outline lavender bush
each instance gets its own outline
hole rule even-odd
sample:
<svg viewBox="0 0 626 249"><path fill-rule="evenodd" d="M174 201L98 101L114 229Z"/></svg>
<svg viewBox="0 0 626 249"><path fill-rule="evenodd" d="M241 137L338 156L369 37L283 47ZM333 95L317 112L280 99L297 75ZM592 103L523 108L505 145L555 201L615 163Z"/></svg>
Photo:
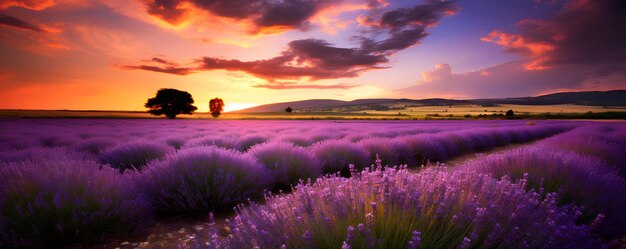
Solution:
<svg viewBox="0 0 626 249"><path fill-rule="evenodd" d="M150 161L157 160L164 158L169 149L166 145L144 141L133 142L121 144L101 153L98 157L100 163L109 165L113 168L117 169L122 173L126 170L136 170L141 171Z"/></svg>
<svg viewBox="0 0 626 249"><path fill-rule="evenodd" d="M597 134L582 132L573 132L544 141L542 144L549 147L577 153L582 155L586 155L596 157L602 160L604 163L617 169L622 177L626 179L626 148L619 147L619 144L611 142L610 139L604 139L609 134Z"/></svg>
<svg viewBox="0 0 626 249"><path fill-rule="evenodd" d="M187 141L186 139L178 137L170 137L165 140L165 142L167 145L172 147L177 150L181 149L186 143Z"/></svg>
<svg viewBox="0 0 626 249"><path fill-rule="evenodd" d="M514 184L506 180L496 181L487 176L468 171L449 172L439 169L430 169L418 174L413 174L404 169L378 169L365 171L355 177L347 179L335 176L321 178L313 184L299 185L291 195L269 197L264 205L253 204L249 207L238 207L237 216L228 224L230 232L221 240L217 228L212 231L212 241L191 246L198 248L506 248L516 247L537 248L603 248L602 244L591 236L588 227L575 225L576 214L556 207L556 196L550 194L542 201L537 193L524 191L524 180Z"/></svg>
<svg viewBox="0 0 626 249"><path fill-rule="evenodd" d="M54 147L50 148L40 147L28 149L22 150L13 150L4 152L0 152L0 164L5 163L16 163L26 161L34 162L49 161L79 160L83 159L86 155L76 152L64 147Z"/></svg>
<svg viewBox="0 0 626 249"><path fill-rule="evenodd" d="M361 140L357 143L370 152L371 163L378 158L386 165L394 166L397 165L417 166L417 162L409 145L398 139L382 138L378 137L376 138L367 138Z"/></svg>
<svg viewBox="0 0 626 249"><path fill-rule="evenodd" d="M343 140L326 140L315 144L310 148L314 156L319 160L324 173L335 173L340 172L341 175L346 177L350 176L350 172L349 165L352 164L357 170L361 170L371 165L370 156L369 152L357 144Z"/></svg>
<svg viewBox="0 0 626 249"><path fill-rule="evenodd" d="M96 155L109 148L112 147L118 143L116 139L108 137L99 137L97 138L89 138L75 145L74 148L77 151Z"/></svg>
<svg viewBox="0 0 626 249"><path fill-rule="evenodd" d="M150 200L155 209L160 215L197 214L227 210L236 204L244 202L247 198L261 193L273 181L267 169L252 156L215 147L197 147L182 150L175 154L170 154L165 161L151 164L148 170L137 176L145 194Z"/></svg>
<svg viewBox="0 0 626 249"><path fill-rule="evenodd" d="M618 238L626 235L626 231L620 228L626 227L626 199L626 182L611 169L595 158L580 156L574 153L567 153L560 151L552 151L546 148L535 148L531 149L519 149L499 154L489 156L470 162L463 166L480 172L487 173L498 179L505 176L514 181L527 177L527 189L543 193L555 192L559 193L557 201L559 205L571 204L582 207L582 215L579 219L579 222L590 224L599 215L606 217L599 225L597 231L605 237Z"/></svg>
<svg viewBox="0 0 626 249"><path fill-rule="evenodd" d="M239 150L244 152L251 148L251 147L255 145L260 144L267 142L268 138L264 136L252 134L250 135L242 136L237 140L236 145L235 147Z"/></svg>
<svg viewBox="0 0 626 249"><path fill-rule="evenodd" d="M149 203L136 193L140 193L128 183L128 177L117 174L113 169L98 170L98 165L93 162L83 161L56 160L52 161L26 162L0 167L0 247L27 247L48 248L63 247L79 243L92 243L106 235L132 232L149 224L151 219L151 209Z"/></svg>
<svg viewBox="0 0 626 249"><path fill-rule="evenodd" d="M430 135L418 135L414 136L409 136L401 137L397 138L400 139L409 145L413 154L414 158L417 160L418 164L423 165L429 162L440 162L448 159L448 155L447 150L445 146L447 144L437 137Z"/></svg>
<svg viewBox="0 0 626 249"><path fill-rule="evenodd" d="M309 154L308 149L285 142L269 142L254 146L247 152L252 155L260 161L270 172L273 178L273 186L275 190L290 190L292 185L296 185L301 180L314 179L318 177L322 174L322 169L318 160Z"/></svg>
<svg viewBox="0 0 626 249"><path fill-rule="evenodd" d="M202 137L195 139L189 143L190 147L209 146L213 146L228 149L234 149L236 146L236 139L232 137L212 136L208 136L210 137Z"/></svg>

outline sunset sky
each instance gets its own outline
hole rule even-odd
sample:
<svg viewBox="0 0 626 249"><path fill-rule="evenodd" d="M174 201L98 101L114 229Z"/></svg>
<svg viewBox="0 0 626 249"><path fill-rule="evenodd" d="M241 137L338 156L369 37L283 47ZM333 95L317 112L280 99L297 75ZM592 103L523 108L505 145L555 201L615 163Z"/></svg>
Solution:
<svg viewBox="0 0 626 249"><path fill-rule="evenodd" d="M209 98L222 97L228 110L269 103L318 98L349 100L364 98L480 98L528 96L563 91L626 89L626 0L561 1L557 0L472 0L461 1L376 0L0 0L0 109L76 109L99 110L145 110L143 104L161 88L175 88L192 94L200 111L207 111Z"/></svg>

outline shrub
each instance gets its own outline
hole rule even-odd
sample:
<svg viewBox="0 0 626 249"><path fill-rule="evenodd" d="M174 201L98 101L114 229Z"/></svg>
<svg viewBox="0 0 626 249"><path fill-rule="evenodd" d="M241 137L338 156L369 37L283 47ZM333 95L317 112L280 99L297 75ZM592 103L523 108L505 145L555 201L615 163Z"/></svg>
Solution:
<svg viewBox="0 0 626 249"><path fill-rule="evenodd" d="M433 139L435 143L438 143L442 145L445 149L445 153L446 157L442 160L446 160L462 154L461 150L457 144L455 144L453 140L448 138L448 133L441 133L439 134L434 134L429 138Z"/></svg>
<svg viewBox="0 0 626 249"><path fill-rule="evenodd" d="M382 169L378 168L348 179L334 176L321 178L313 184L299 185L292 194L267 198L265 204L238 208L236 217L227 225L230 229L225 240L213 240L202 246L212 248L429 248L507 248L512 247L545 248L595 248L603 246L589 234L588 227L574 225L575 215L557 207L554 202L554 196L550 195L542 202L536 193L528 193L523 190L523 181L515 185L507 181L498 181L468 171L454 172L428 169L417 175L409 172L405 169ZM217 239L220 228L216 227L209 236Z"/></svg>
<svg viewBox="0 0 626 249"><path fill-rule="evenodd" d="M359 141L358 143L370 152L370 158L372 162L378 158L386 165L394 166L396 165L405 164L409 166L416 166L417 162L414 156L410 146L406 143L399 139L381 138L367 138Z"/></svg>
<svg viewBox="0 0 626 249"><path fill-rule="evenodd" d="M626 178L626 151L624 150L617 144L605 141L600 138L589 136L592 134L580 134L572 133L574 134L569 134L553 139L544 142L545 145L554 148L574 152L583 155L587 155L599 158L609 165L617 169L621 177Z"/></svg>
<svg viewBox="0 0 626 249"><path fill-rule="evenodd" d="M166 138L165 142L167 145L172 147L177 150L181 149L185 144L187 140L183 138L176 137Z"/></svg>
<svg viewBox="0 0 626 249"><path fill-rule="evenodd" d="M248 152L260 161L271 173L273 177L274 189L287 190L293 185L297 184L299 180L315 179L321 175L322 171L320 163L304 148L285 142L271 142L267 143L261 144L252 147Z"/></svg>
<svg viewBox="0 0 626 249"><path fill-rule="evenodd" d="M227 149L232 149L236 148L236 139L232 137L213 136L215 137L202 137L195 139L189 143L192 147L210 146L214 146Z"/></svg>
<svg viewBox="0 0 626 249"><path fill-rule="evenodd" d="M494 142L495 142L497 146L504 146L510 144L512 141L511 135L502 130L498 129L493 129L495 130L489 130L488 133L492 138L493 136Z"/></svg>
<svg viewBox="0 0 626 249"><path fill-rule="evenodd" d="M0 136L0 152L2 151L17 150L21 150L32 147L34 143L33 143L32 139L27 139L26 137L14 135L8 136L2 135L4 136Z"/></svg>
<svg viewBox="0 0 626 249"><path fill-rule="evenodd" d="M307 147L311 145L311 142L306 138L302 136L296 135L283 135L276 137L271 140L278 141L288 142L302 147Z"/></svg>
<svg viewBox="0 0 626 249"><path fill-rule="evenodd" d="M266 168L250 155L242 154L234 151L213 147L197 147L182 150L174 154L170 154L164 161L151 164L149 168L140 177L144 191L158 213L165 216L183 214L201 214L213 211L220 211L227 210L238 203L244 202L250 197L260 193L271 183L271 177Z"/></svg>
<svg viewBox="0 0 626 249"><path fill-rule="evenodd" d="M326 140L315 144L310 148L315 157L319 160L324 173L333 173L340 172L341 175L346 177L350 176L350 172L349 165L352 164L359 171L371 165L370 156L369 152L357 144L343 140Z"/></svg>
<svg viewBox="0 0 626 249"><path fill-rule="evenodd" d="M243 136L238 139L235 147L239 150L244 152L251 148L252 146L263 143L267 142L267 137L251 134L253 135L249 135Z"/></svg>
<svg viewBox="0 0 626 249"><path fill-rule="evenodd" d="M67 147L75 143L76 142L72 140L67 138L63 138L58 136L44 136L39 138L39 143L41 146L50 148L51 147Z"/></svg>
<svg viewBox="0 0 626 249"><path fill-rule="evenodd" d="M619 228L626 227L626 213L622 211L626 208L626 182L611 169L606 166L599 160L589 157L583 157L573 153L567 153L546 148L537 148L533 149L520 149L489 156L470 162L463 166L482 172L491 174L494 178L498 179L505 176L514 181L521 179L527 174L527 190L534 190L540 193L558 192L558 205L572 204L583 207L579 222L590 223L600 214L606 217L597 230L605 237L610 237L614 238L626 235L625 231Z"/></svg>
<svg viewBox="0 0 626 249"><path fill-rule="evenodd" d="M117 174L113 169L106 168L99 172L96 163L64 160L26 162L0 167L0 247L32 247L41 248L64 247L79 243L91 243L109 234L134 232L151 221L151 209L149 203L141 197L136 195L137 191L128 182L128 177Z"/></svg>
<svg viewBox="0 0 626 249"><path fill-rule="evenodd" d="M398 137L410 146L412 152L418 163L423 165L430 161L435 162L441 162L447 159L448 157L444 143L439 142L445 139L438 139L437 137L430 135L416 135L414 136Z"/></svg>
<svg viewBox="0 0 626 249"><path fill-rule="evenodd" d="M77 151L96 155L108 148L109 148L117 144L117 143L116 139L107 137L102 137L98 138L90 138L75 145L74 148Z"/></svg>
<svg viewBox="0 0 626 249"><path fill-rule="evenodd" d="M117 169L122 173L126 170L134 170L141 171L150 161L159 160L165 157L169 149L166 145L142 141L126 143L115 146L97 156L100 163L109 165L113 168Z"/></svg>
<svg viewBox="0 0 626 249"><path fill-rule="evenodd" d="M79 160L83 159L84 155L68 149L64 147L56 147L50 148L37 147L29 149L0 152L0 163L13 163L27 161L33 162L50 161L62 161L71 159L74 160Z"/></svg>

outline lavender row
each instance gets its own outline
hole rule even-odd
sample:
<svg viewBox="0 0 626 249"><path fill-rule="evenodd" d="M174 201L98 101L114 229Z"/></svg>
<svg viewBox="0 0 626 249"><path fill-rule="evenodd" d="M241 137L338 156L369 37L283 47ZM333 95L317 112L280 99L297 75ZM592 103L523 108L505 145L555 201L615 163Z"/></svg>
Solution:
<svg viewBox="0 0 626 249"><path fill-rule="evenodd" d="M110 235L137 231L145 228L152 223L152 206L136 187L128 176L122 175L110 168L99 169L99 165L93 162L60 159L52 161L47 160L34 163L29 161L4 165L0 168L0 235L0 248L48 248L65 247L88 242Z"/></svg>
<svg viewBox="0 0 626 249"><path fill-rule="evenodd" d="M289 126L280 127L279 122L272 127L278 132L292 131L265 141L261 133L240 135L236 143L216 143L212 138L210 143L195 143L199 141L207 141L209 136L191 137L158 137L146 132L132 131L141 139L130 139L115 133L104 136L90 136L87 132L96 132L103 123L93 129L83 126L82 143L72 143L62 139L46 139L47 147L36 146L0 153L0 179L7 183L0 196L1 209L0 218L0 245L41 244L53 238L63 245L87 241L100 236L84 232L85 227L102 225L99 233L105 234L123 231L107 230L108 224L124 223L128 230L146 226L154 215L166 216L228 210L235 205L262 194L264 189L285 190L302 179L315 179L323 173L349 172L348 163L355 163L358 169L366 167L377 154L388 164L415 162L412 166L426 160L444 160L457 155L485 150L510 143L520 143L547 136L571 127L558 125L532 126L516 124L487 128L467 122L450 126L456 128L462 125L473 128L466 132L442 132L431 134L409 135L419 130L433 132L433 128L381 123L368 123L360 127L385 126L379 137L360 138L351 127L336 127L339 135L328 132L303 141L320 141L306 148L286 141L289 137L285 134L307 133L307 127ZM23 172L41 173L42 177L22 177L20 181L6 181ZM57 203L65 203L63 208L48 203L64 190L68 197ZM235 132L235 128L226 129L218 136L210 135L214 138L227 138L218 141L233 141L227 132ZM77 184L62 185L65 189L43 187L42 182L49 184L73 181ZM28 210L27 216L12 209L17 201ZM402 132L388 132L388 127L404 127ZM101 188L104 192L79 190L82 188ZM89 205L83 205L81 201L90 198ZM78 220L86 222L86 225L74 225ZM68 129L73 129L76 125L67 123ZM37 217L49 217L40 223ZM234 149L246 147L245 153ZM20 227L19 224L29 224L28 228ZM185 129L201 129L192 126ZM237 146L229 149L229 144ZM51 234L47 238L41 234ZM3 140L13 142L21 140ZM111 178L115 170L117 175Z"/></svg>
<svg viewBox="0 0 626 249"><path fill-rule="evenodd" d="M403 137L392 139L377 138L363 140L356 144L338 140L326 140L307 148L284 142L268 142L251 147L248 152L244 153L215 146L201 146L181 149L178 153L171 153L162 161L149 164L146 171L137 174L147 188L146 192L159 212L165 214L196 214L202 211L218 211L227 209L248 198L262 193L264 188L287 191L301 180L314 180L323 174L339 172L344 176L349 176L349 164L356 165L356 170L361 170L373 162L372 157L379 156L386 164L401 164L416 165L413 147L416 143L411 144L403 142ZM544 136L560 131L564 128L560 127L534 128L482 130L473 132L441 134L440 140L448 139L452 146L460 145L469 147L456 153L474 151L475 146L486 144L479 142L495 134L508 135L514 131L527 139ZM456 143L452 142L456 138L461 142ZM475 145L471 141L479 141Z"/></svg>
<svg viewBox="0 0 626 249"><path fill-rule="evenodd" d="M594 232L606 239L618 239L626 235L626 191L626 182L623 177L624 163L623 159L626 154L626 149L623 145L623 138L619 138L619 134L623 134L624 127L615 125L593 125L578 128L542 141L530 147L517 149L484 157L466 164L462 168L474 170L489 174L496 179L505 177L514 181L524 178L527 182L526 188L542 194L554 192L558 194L557 202L559 206L578 206L582 215L578 218L577 223L588 224L595 223Z"/></svg>
<svg viewBox="0 0 626 249"><path fill-rule="evenodd" d="M507 180L499 180L467 170L451 171L433 167L416 174L410 173L404 168L379 168L366 170L351 178L328 176L319 179L315 182L298 185L293 193L287 195L268 197L264 205L252 204L248 207L239 206L236 217L227 221L224 228L213 223L208 242L197 240L191 244L180 246L190 248L510 248L604 248L603 244L592 236L589 226L575 224L577 213L557 206L556 195L550 194L543 197L537 193L524 191L526 180L513 183Z"/></svg>

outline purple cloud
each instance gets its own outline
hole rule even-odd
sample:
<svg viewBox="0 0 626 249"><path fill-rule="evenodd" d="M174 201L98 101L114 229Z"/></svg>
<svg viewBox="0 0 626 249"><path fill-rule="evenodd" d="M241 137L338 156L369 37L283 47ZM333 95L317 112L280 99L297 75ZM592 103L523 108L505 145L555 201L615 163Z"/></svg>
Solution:
<svg viewBox="0 0 626 249"><path fill-rule="evenodd" d="M11 16L0 14L0 25L5 25L28 30L39 32L44 32L44 30L38 26L27 22L12 16Z"/></svg>
<svg viewBox="0 0 626 249"><path fill-rule="evenodd" d="M273 58L261 60L247 61L209 57L205 57L195 60L196 67L184 68L178 67L174 64L165 64L169 67L162 68L158 66L127 66L126 68L184 75L197 71L220 70L237 71L244 72L272 83L278 82L282 80L298 80L313 81L317 80L356 77L361 73L369 70L387 68L380 65L388 62L388 56L414 45L427 36L426 28L436 24L442 17L456 13L458 7L455 1L428 1L427 3L410 8L402 8L381 13L378 17L371 17L374 23L368 29L376 29L376 33L386 33L387 37L380 40L369 37L367 33L359 37L361 41L360 47L354 48L340 48L323 40L313 39L305 39L292 41L288 44L288 48ZM255 4L269 4L273 7L258 7L274 9L272 11L296 13L304 12L304 16L314 13L306 10L317 8L324 5L326 1L315 1L293 0L268 3L262 1ZM230 12L232 5L236 2L249 0L237 0L233 2L215 1L204 3L204 7L214 12L222 11L220 15L236 18L240 15L244 17L249 10L245 7L238 12ZM278 24L301 25L305 19L294 19L289 16L276 14L271 18L279 18L273 21L259 22L262 26ZM276 89L296 88L292 85L278 85L268 84ZM268 10L264 10L260 12L262 17ZM349 85L339 85L339 87L345 88ZM163 65L162 61L152 61ZM298 11L291 8L303 8ZM302 3L297 7L295 3Z"/></svg>

